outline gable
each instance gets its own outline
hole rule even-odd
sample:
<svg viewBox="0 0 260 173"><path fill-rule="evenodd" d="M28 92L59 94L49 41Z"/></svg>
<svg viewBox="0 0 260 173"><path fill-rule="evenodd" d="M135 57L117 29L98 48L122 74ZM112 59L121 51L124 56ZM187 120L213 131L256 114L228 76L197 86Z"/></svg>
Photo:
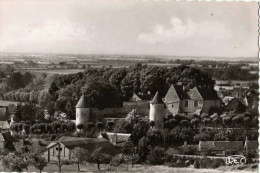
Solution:
<svg viewBox="0 0 260 173"><path fill-rule="evenodd" d="M192 89L187 93L192 100L203 100L203 99L196 87Z"/></svg>
<svg viewBox="0 0 260 173"><path fill-rule="evenodd" d="M219 98L216 91L213 89L205 87L195 87L195 88L199 93L203 100L218 100Z"/></svg>
<svg viewBox="0 0 260 173"><path fill-rule="evenodd" d="M247 107L243 104L242 99L234 98L227 104L226 109L235 109L239 107L240 108L245 108Z"/></svg>
<svg viewBox="0 0 260 173"><path fill-rule="evenodd" d="M181 94L182 90L181 92L179 87L178 89L178 86L171 85L165 97L165 102L168 103L177 102L181 100Z"/></svg>

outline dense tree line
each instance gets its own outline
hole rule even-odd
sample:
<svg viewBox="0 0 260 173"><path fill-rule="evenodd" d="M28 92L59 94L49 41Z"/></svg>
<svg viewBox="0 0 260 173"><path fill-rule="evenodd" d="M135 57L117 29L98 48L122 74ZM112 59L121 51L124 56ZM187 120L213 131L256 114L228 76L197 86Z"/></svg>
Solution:
<svg viewBox="0 0 260 173"><path fill-rule="evenodd" d="M58 91L64 88L68 85L73 84L81 80L85 80L89 78L94 76L101 77L108 81L110 84L115 86L122 94L124 100L128 100L132 96L133 92L140 92L147 93L149 90L153 95L159 90L165 93L171 84L176 84L179 82L186 84L190 88L197 86L208 86L213 87L216 81L212 80L210 75L197 69L185 66L181 66L172 68L161 67L155 66L150 66L139 64L128 67L130 68L121 68L115 69L109 68L95 69L91 68L86 70L86 71L75 74L63 75L56 78L52 83L50 87L49 91L53 98L54 99L58 97L57 91Z"/></svg>
<svg viewBox="0 0 260 173"><path fill-rule="evenodd" d="M250 70L245 69L241 69L241 66L232 66L229 68L204 68L203 71L205 71L215 78L221 80L253 80L258 79L258 74L250 74L249 72Z"/></svg>

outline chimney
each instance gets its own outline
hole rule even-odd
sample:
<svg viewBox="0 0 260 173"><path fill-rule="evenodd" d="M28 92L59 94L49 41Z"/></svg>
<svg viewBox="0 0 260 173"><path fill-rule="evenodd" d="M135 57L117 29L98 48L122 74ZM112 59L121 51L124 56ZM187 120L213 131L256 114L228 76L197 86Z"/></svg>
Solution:
<svg viewBox="0 0 260 173"><path fill-rule="evenodd" d="M181 87L183 87L183 91L184 91L188 88L184 85Z"/></svg>

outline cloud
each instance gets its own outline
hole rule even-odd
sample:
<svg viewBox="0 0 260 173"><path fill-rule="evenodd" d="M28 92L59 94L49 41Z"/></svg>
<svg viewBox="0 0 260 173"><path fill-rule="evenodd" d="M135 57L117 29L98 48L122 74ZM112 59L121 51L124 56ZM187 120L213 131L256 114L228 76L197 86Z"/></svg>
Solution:
<svg viewBox="0 0 260 173"><path fill-rule="evenodd" d="M43 23L34 23L32 24L28 23L24 23L20 25L15 24L5 28L2 30L2 34L0 40L0 50L3 50L14 47L17 45L29 47L34 47L37 49L36 45L43 47L59 46L61 44L67 44L76 42L80 43L84 43L89 42L95 35L94 31L93 26L88 28L80 25L73 24L66 20L49 20Z"/></svg>
<svg viewBox="0 0 260 173"><path fill-rule="evenodd" d="M169 22L169 27L162 25L159 24L155 25L151 32L144 32L139 34L137 38L137 42L151 45L162 44L175 43L184 41L188 41L199 40L207 42L221 42L225 40L230 39L232 35L231 30L230 28L226 27L222 24L209 21L199 22L195 23L190 19L185 20L187 21L180 20L182 19L173 16Z"/></svg>

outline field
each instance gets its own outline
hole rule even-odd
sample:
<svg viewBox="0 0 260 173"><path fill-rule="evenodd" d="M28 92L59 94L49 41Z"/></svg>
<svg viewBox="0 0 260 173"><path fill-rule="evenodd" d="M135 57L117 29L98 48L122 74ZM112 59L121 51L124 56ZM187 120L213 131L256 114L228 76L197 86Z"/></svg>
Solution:
<svg viewBox="0 0 260 173"><path fill-rule="evenodd" d="M82 72L86 69L52 69L54 70L49 69L47 70L22 70L22 72L28 72L37 76L43 74L41 73L46 73L47 75L62 74L70 74L75 73Z"/></svg>
<svg viewBox="0 0 260 173"><path fill-rule="evenodd" d="M114 167L107 165L101 165L100 168L101 168L100 172L143 172L156 173L161 172L182 173L223 173L227 172L240 173L253 173L258 171L256 170L235 170L231 168L233 167L221 167L217 169L194 169L192 166L187 168L176 168L164 166L154 166L134 165L133 167L129 165L121 165L118 167ZM94 165L88 164L88 165L80 167L81 171L79 172L98 172L97 169L96 165ZM77 165L63 165L61 169L62 172L78 172L77 167ZM43 172L58 172L58 168L57 165L53 164L49 164L48 166L44 168ZM40 170L38 170L33 167L28 167L30 168L26 171L29 172L37 172ZM0 171L9 171L5 169L4 170L1 164L0 167Z"/></svg>

